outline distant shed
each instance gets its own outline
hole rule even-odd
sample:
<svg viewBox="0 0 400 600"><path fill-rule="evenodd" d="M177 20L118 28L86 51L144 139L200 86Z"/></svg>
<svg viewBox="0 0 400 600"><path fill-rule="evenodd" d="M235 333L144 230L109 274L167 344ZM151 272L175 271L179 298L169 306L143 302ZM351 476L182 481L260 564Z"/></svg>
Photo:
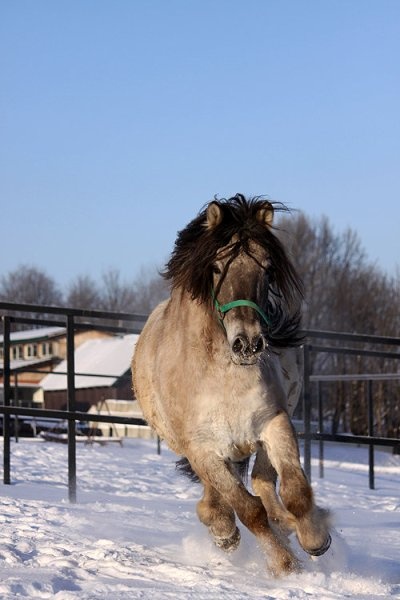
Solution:
<svg viewBox="0 0 400 600"><path fill-rule="evenodd" d="M116 399L133 400L130 365L135 345L138 338L137 333L118 337L88 340L75 350L75 395L77 409L84 411L106 399ZM55 368L53 372L42 379L39 390L34 394L34 403L50 409L65 409L67 405L67 362L65 359Z"/></svg>
<svg viewBox="0 0 400 600"><path fill-rule="evenodd" d="M42 405L43 395L40 390L40 383L46 372L51 372L61 360L66 358L66 328L52 326L20 331L13 331L10 335L10 351L11 393L14 404L30 407L35 405L34 396L40 399L35 402ZM75 331L74 338L75 349L90 339L115 337L111 333L90 329ZM3 335L0 334L0 401L3 402L3 378L4 342Z"/></svg>

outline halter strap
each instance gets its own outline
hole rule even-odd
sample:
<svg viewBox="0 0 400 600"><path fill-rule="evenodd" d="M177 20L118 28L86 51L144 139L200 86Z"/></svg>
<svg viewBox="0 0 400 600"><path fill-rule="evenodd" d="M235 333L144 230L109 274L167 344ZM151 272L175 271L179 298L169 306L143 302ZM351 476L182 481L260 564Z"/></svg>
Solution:
<svg viewBox="0 0 400 600"><path fill-rule="evenodd" d="M241 299L232 301L222 305L220 304L215 296L214 290L212 290L212 295L214 302L215 307L219 315L220 322L223 323L224 315L232 309L241 306L246 306L252 308L257 311L268 327L270 325L270 321L264 311L254 302L249 300Z"/></svg>

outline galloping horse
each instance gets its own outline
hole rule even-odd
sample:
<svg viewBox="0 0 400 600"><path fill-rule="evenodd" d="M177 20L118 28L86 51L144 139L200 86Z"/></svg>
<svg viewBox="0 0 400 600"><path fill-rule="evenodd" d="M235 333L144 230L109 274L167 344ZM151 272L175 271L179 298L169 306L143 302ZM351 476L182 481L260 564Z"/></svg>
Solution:
<svg viewBox="0 0 400 600"><path fill-rule="evenodd" d="M298 360L300 313L302 294L301 283L281 243L274 233L272 224L274 211L286 208L259 197L250 199L238 194L232 198L212 201L179 233L164 275L171 283L171 296L152 312L137 343L132 364L134 391L147 421L174 452L182 456L204 486L204 494L197 507L198 517L208 528L216 544L227 552L235 549L240 541L240 532L236 525L236 516L257 538L266 555L269 569L275 576L299 570L300 564L290 548L288 533L294 531L302 548L311 555L322 555L330 545L328 512L316 506L311 488L301 468L297 440L290 418L297 402L301 386L301 366ZM241 475L241 467L254 454L255 460L251 475L253 494L248 491Z"/></svg>

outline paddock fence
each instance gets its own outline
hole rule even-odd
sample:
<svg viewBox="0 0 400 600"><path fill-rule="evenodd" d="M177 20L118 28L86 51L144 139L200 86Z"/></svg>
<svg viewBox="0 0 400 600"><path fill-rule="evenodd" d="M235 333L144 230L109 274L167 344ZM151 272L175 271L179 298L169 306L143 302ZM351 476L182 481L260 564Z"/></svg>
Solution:
<svg viewBox="0 0 400 600"><path fill-rule="evenodd" d="M400 338L374 335L309 330L305 332L306 341L303 347L304 359L304 372L302 414L303 431L299 432L299 438L304 440L304 471L311 482L311 443L318 440L319 470L319 478L324 476L324 442L347 444L365 445L368 449L369 489L375 489L374 452L375 446L391 448L393 452L400 452L400 437L375 436L375 397L372 389L376 382L400 382ZM367 435L357 435L346 433L328 432L329 422L325 417L326 413L322 391L322 384L340 383L365 382L366 425ZM363 358L370 357L386 362L384 368L377 372L328 373L324 370L314 372L313 361L319 355L342 356ZM395 395L392 410L398 413L398 432L400 428L400 385L398 385ZM388 371L388 363L392 369Z"/></svg>
<svg viewBox="0 0 400 600"><path fill-rule="evenodd" d="M70 502L75 503L77 494L76 455L76 422L102 422L126 425L147 425L143 419L109 415L98 415L76 410L75 378L77 374L75 370L75 331L80 330L95 330L124 335L131 333L140 334L148 315L104 311L90 310L0 302L0 310L3 327L3 403L0 407L0 412L3 416L3 484L11 484L11 416L33 417L39 419L66 420L68 424L68 496ZM67 392L67 410L42 409L16 406L12 404L10 356L11 338L11 328L13 324L26 325L33 327L46 327L53 326L66 328ZM39 370L27 367L23 372L35 372Z"/></svg>
<svg viewBox="0 0 400 600"><path fill-rule="evenodd" d="M76 422L102 422L125 425L147 425L143 419L113 415L98 415L77 410L75 396L75 375L83 375L75 371L75 332L79 330L94 330L123 335L132 333L140 334L148 315L116 312L0 302L3 340L3 365L0 371L3 381L3 402L0 406L0 414L3 420L3 484L11 484L11 419L21 417L68 421L68 499L75 504L77 495L76 448ZM393 372L332 374L313 372L314 357L323 354L367 356L388 359L396 364L400 356L400 338L311 330L305 331L304 356L304 380L300 430L297 434L304 444L304 470L311 481L311 444L317 440L319 451L319 476L323 477L324 446L326 442L364 445L368 448L369 464L369 486L374 489L374 446L382 446L400 450L400 441L398 437L380 437L374 435L374 404L373 381L400 381L400 371L397 366ZM13 401L11 376L19 372L51 372L25 367L11 370L11 329L17 325L31 326L36 328L53 326L66 328L67 392L67 410L43 409L19 406ZM367 385L368 423L368 435L350 435L346 433L327 433L324 415L324 400L320 384L339 381L365 381ZM389 345L390 351L381 349ZM158 440L158 452L161 447Z"/></svg>

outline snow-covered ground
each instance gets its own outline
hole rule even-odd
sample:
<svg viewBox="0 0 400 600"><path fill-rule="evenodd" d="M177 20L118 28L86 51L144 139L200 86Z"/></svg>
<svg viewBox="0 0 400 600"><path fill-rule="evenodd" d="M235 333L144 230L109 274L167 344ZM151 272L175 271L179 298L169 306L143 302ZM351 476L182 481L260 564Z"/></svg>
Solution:
<svg viewBox="0 0 400 600"><path fill-rule="evenodd" d="M197 520L194 509L202 489L174 472L175 456L163 447L162 455L158 457L154 441L127 440L123 447L113 443L103 447L77 446L78 502L72 506L67 499L67 447L48 442L22 440L12 445L12 486L1 485L0 598L32 598L128 600L137 598L162 599L300 599L315 600L351 598L355 599L400 598L400 457L385 453L376 454L376 491L368 490L367 452L364 448L327 446L326 479L318 480L315 460L313 464L314 486L319 503L334 510L336 530L330 550L322 557L312 560L299 550L305 572L279 579L272 579L265 570L265 562L252 535L242 528L242 544L235 554L226 555L213 546L204 527Z"/></svg>

